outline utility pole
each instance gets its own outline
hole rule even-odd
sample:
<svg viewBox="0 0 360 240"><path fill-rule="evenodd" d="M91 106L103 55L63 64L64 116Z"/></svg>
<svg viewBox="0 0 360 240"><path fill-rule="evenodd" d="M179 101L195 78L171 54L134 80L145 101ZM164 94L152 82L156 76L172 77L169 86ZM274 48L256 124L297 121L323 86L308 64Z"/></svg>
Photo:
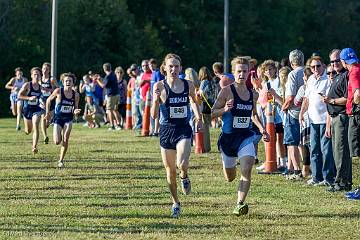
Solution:
<svg viewBox="0 0 360 240"><path fill-rule="evenodd" d="M51 76L56 79L57 77L57 14L58 0L52 0L52 23L51 42Z"/></svg>
<svg viewBox="0 0 360 240"><path fill-rule="evenodd" d="M224 72L227 73L228 73L229 63L229 0L224 0Z"/></svg>

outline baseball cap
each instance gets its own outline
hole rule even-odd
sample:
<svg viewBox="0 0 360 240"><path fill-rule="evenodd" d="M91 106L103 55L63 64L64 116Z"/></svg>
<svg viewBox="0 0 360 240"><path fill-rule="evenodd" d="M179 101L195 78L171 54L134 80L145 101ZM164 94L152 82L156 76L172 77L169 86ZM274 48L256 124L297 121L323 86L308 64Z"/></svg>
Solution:
<svg viewBox="0 0 360 240"><path fill-rule="evenodd" d="M359 60L356 55L355 51L351 48L346 48L342 49L342 50L340 54L340 59L344 61L345 61L346 64L351 64L359 62Z"/></svg>

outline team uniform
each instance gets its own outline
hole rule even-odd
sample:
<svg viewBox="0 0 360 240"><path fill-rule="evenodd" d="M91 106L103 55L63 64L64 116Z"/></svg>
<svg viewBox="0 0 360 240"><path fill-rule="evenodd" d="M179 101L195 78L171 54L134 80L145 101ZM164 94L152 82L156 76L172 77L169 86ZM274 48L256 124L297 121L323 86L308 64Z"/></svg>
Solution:
<svg viewBox="0 0 360 240"><path fill-rule="evenodd" d="M22 79L15 79L15 81L13 85L13 86L15 89L10 95L10 101L14 103L15 103L19 102L21 105L22 101L23 100L19 100L18 97L19 90L21 89L25 82L24 78L20 78Z"/></svg>
<svg viewBox="0 0 360 240"><path fill-rule="evenodd" d="M255 150L253 142L254 138L254 133L251 129L252 127L252 123L251 119L253 107L253 95L252 90L248 89L250 97L249 100L244 101L239 97L235 88L234 84L231 84L230 87L234 97L233 107L230 112L225 112L222 116L223 125L222 130L218 142L218 148L221 153L225 168L232 168L236 166L236 158L240 158L244 156L255 156Z"/></svg>
<svg viewBox="0 0 360 240"><path fill-rule="evenodd" d="M61 94L61 99L59 103L56 103L55 109L54 120L54 124L57 124L63 128L64 128L65 124L73 123L72 122L75 103L75 92L76 91L72 90L72 97L67 99L64 93L64 88L60 88Z"/></svg>
<svg viewBox="0 0 360 240"><path fill-rule="evenodd" d="M41 81L40 86L41 86L41 90L40 105L44 112L45 112L47 98L50 96L53 91L53 89L50 78L46 80L46 82ZM52 101L50 108L50 111L54 110L55 106L55 101Z"/></svg>
<svg viewBox="0 0 360 240"><path fill-rule="evenodd" d="M163 80L164 86L167 96L166 102L160 105L160 121L159 119L160 127L159 133L160 139L160 146L165 149L171 149L176 150L177 143L183 139L190 139L192 136L192 131L191 127L189 123L191 115L190 113L189 96L189 86L187 81L183 79L179 79L184 82L184 89L182 93L177 93L173 92L165 79Z"/></svg>
<svg viewBox="0 0 360 240"><path fill-rule="evenodd" d="M25 119L30 120L31 120L34 115L41 115L40 100L41 95L41 91L40 87L36 91L33 87L33 85L31 81L29 84L30 90L28 94L27 95L28 97L35 96L36 96L36 99L32 101L28 100L24 100L23 115Z"/></svg>

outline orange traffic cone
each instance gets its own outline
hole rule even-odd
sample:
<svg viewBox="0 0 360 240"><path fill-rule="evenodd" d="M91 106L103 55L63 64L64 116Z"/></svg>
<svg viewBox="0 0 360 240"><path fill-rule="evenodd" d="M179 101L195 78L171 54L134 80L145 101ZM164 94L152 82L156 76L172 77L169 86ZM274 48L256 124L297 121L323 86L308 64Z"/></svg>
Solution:
<svg viewBox="0 0 360 240"><path fill-rule="evenodd" d="M195 153L197 154L201 154L205 152L204 148L203 133L204 132L195 132Z"/></svg>
<svg viewBox="0 0 360 240"><path fill-rule="evenodd" d="M133 128L132 123L132 114L131 97L132 93L131 90L128 90L127 92L126 109L126 124L125 128L131 130Z"/></svg>
<svg viewBox="0 0 360 240"><path fill-rule="evenodd" d="M142 133L141 131L142 136L149 136L150 129L150 116L151 98L150 91L148 91L146 95L146 100L143 117L142 128Z"/></svg>
<svg viewBox="0 0 360 240"><path fill-rule="evenodd" d="M273 100L269 100L267 104L265 114L266 112L266 130L270 136L269 142L265 142L265 167L264 172L267 173L273 173L277 171L276 150L276 142L274 118L274 107Z"/></svg>

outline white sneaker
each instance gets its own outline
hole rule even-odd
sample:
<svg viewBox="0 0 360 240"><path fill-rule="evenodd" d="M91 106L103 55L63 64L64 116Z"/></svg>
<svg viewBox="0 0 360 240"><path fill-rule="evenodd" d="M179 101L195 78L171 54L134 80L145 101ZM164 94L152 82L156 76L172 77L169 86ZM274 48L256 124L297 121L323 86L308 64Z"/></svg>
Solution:
<svg viewBox="0 0 360 240"><path fill-rule="evenodd" d="M64 168L65 166L63 161L58 161L58 167L60 168Z"/></svg>
<svg viewBox="0 0 360 240"><path fill-rule="evenodd" d="M265 165L263 162L263 164L257 167L255 168L260 171L265 169Z"/></svg>

